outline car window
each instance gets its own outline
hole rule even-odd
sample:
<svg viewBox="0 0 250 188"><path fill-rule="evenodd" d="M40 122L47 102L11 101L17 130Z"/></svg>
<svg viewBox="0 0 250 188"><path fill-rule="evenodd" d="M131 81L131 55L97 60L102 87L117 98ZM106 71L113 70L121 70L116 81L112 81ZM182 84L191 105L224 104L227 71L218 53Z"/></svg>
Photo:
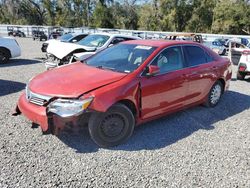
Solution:
<svg viewBox="0 0 250 188"><path fill-rule="evenodd" d="M154 60L151 65L154 65L159 66L161 75L163 73L164 73L176 70L182 69L184 66L183 58L182 53L181 47L170 47L161 52Z"/></svg>
<svg viewBox="0 0 250 188"><path fill-rule="evenodd" d="M197 46L184 46L184 51L186 60L189 67L190 67L202 64L207 63L207 60L206 55L203 49Z"/></svg>
<svg viewBox="0 0 250 188"><path fill-rule="evenodd" d="M59 38L61 41L66 41L74 36L70 33L67 34L63 35Z"/></svg>
<svg viewBox="0 0 250 188"><path fill-rule="evenodd" d="M115 71L127 73L133 72L135 70L151 55L156 48L156 47L140 45L132 44L124 44L120 43L104 50L94 55L85 61L86 65L94 66L98 68L109 69Z"/></svg>
<svg viewBox="0 0 250 188"><path fill-rule="evenodd" d="M125 41L124 38L119 37L115 37L110 44L113 44L114 45L121 42Z"/></svg>
<svg viewBox="0 0 250 188"><path fill-rule="evenodd" d="M73 38L69 41L72 42L73 40L77 42L81 40L87 36L88 35L78 35L74 37L71 37Z"/></svg>
<svg viewBox="0 0 250 188"><path fill-rule="evenodd" d="M205 51L206 61L206 62L210 62L214 61L214 58L211 56L206 52Z"/></svg>
<svg viewBox="0 0 250 188"><path fill-rule="evenodd" d="M92 34L94 35L89 35L83 39L78 42L79 45L87 46L92 47L100 47L104 45L108 40L110 37L106 35L98 34Z"/></svg>

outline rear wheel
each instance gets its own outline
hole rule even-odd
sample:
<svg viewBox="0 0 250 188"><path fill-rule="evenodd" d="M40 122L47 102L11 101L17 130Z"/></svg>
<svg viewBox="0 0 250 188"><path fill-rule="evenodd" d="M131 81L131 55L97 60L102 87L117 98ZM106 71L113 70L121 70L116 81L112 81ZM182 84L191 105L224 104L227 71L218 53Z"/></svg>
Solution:
<svg viewBox="0 0 250 188"><path fill-rule="evenodd" d="M4 49L0 49L0 63L7 63L9 60L10 56L10 52L8 50Z"/></svg>
<svg viewBox="0 0 250 188"><path fill-rule="evenodd" d="M89 124L89 129L90 135L94 142L101 147L110 147L118 145L126 141L132 134L134 129L135 123L134 115L132 113L129 108L122 104L117 104L113 105L107 112L103 113L95 113L90 117Z"/></svg>
<svg viewBox="0 0 250 188"><path fill-rule="evenodd" d="M244 80L244 79L246 75L246 74L241 72L237 72L237 79L240 80Z"/></svg>
<svg viewBox="0 0 250 188"><path fill-rule="evenodd" d="M223 86L221 82L219 81L215 82L215 83L210 90L208 95L207 100L205 103L205 106L210 107L214 107L218 104L220 99L223 92Z"/></svg>

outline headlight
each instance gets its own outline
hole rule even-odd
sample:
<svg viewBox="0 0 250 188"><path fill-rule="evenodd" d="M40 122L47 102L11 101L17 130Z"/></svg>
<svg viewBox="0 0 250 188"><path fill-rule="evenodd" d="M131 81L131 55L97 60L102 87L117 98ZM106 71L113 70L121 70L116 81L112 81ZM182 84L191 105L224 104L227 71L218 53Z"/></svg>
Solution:
<svg viewBox="0 0 250 188"><path fill-rule="evenodd" d="M87 109L91 102L92 102L93 98L94 97L91 97L86 99L80 100L81 99L77 100L58 99L54 101L50 104L49 104L48 108L48 112L51 112L56 114L62 117L68 117L80 114L82 112Z"/></svg>

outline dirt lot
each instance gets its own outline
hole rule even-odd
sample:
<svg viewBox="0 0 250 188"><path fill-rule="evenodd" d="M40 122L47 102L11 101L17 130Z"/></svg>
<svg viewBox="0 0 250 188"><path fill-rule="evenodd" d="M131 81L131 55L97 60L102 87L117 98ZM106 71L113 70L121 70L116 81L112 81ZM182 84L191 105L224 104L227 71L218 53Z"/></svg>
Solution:
<svg viewBox="0 0 250 188"><path fill-rule="evenodd" d="M24 116L12 117L11 113L21 92L30 78L46 70L41 60L45 56L40 52L41 42L30 39L17 39L22 49L22 56L4 65L0 65L0 187L91 187L225 187L250 187L250 83L250 79L243 81L236 81L235 74L229 91L225 93L220 103L216 108L210 109L198 106L143 125L135 129L134 134L127 143L111 149L100 149L91 140L87 130L79 134L68 133L58 137L51 135L42 135L40 129L31 129L31 123Z"/></svg>

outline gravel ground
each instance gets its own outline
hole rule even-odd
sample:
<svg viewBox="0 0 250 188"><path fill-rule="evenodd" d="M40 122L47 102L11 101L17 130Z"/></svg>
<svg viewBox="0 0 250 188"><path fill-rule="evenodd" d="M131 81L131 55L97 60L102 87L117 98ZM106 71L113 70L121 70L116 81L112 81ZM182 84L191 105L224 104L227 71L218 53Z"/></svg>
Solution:
<svg viewBox="0 0 250 188"><path fill-rule="evenodd" d="M45 56L40 52L41 42L18 38L19 43L22 49L22 56L4 65L0 65L0 177L0 187L91 187L250 187L250 109L250 79L243 81L232 80L230 90L224 94L220 104L216 108L210 109L198 106L143 125L136 128L134 134L127 143L111 149L98 148L91 140L87 130L79 134L72 133L64 134L59 137L51 135L42 135L40 129L31 129L31 123L24 116L13 117L10 115L20 94L26 83L30 78L45 70L44 64L40 60Z"/></svg>

